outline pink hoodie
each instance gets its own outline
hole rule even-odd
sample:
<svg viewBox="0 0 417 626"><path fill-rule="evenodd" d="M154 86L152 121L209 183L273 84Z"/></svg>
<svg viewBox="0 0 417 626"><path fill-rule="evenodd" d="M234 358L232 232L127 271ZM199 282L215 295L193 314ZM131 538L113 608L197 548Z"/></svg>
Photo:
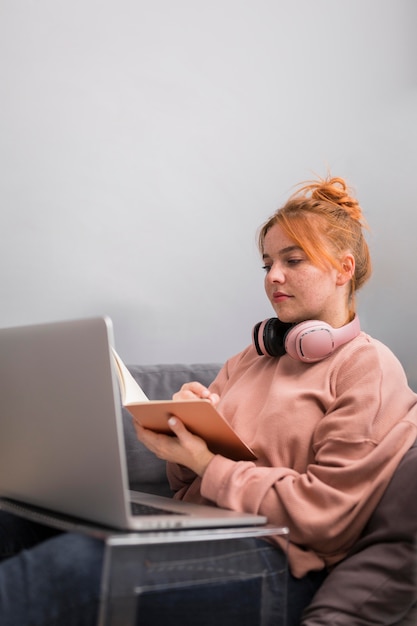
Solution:
<svg viewBox="0 0 417 626"><path fill-rule="evenodd" d="M173 464L167 464L168 478L177 498L198 502L210 502L224 508L265 514L271 524L290 527L289 563L293 574L298 577L340 561L357 539L382 495L400 460L417 437L417 395L409 387L401 364L387 347L362 332L359 336L335 351L332 356L313 364L300 363L287 355L279 358L258 356L253 346L228 360L209 389L222 397L217 408L258 456L257 460L236 462L218 455L210 463L202 479L186 468Z"/></svg>

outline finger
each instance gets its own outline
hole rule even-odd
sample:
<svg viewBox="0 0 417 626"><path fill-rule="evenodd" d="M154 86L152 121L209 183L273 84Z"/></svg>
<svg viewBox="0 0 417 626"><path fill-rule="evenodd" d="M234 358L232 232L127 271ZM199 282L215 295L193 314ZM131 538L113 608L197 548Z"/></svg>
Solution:
<svg viewBox="0 0 417 626"><path fill-rule="evenodd" d="M210 393L209 397L207 399L216 407L220 400L220 396L218 394L214 393Z"/></svg>
<svg viewBox="0 0 417 626"><path fill-rule="evenodd" d="M181 390L173 394L172 398L177 401L193 399L207 399L215 406L219 403L219 395L215 393L211 393L209 389L200 383L196 382L191 382L193 383L188 383L182 386Z"/></svg>
<svg viewBox="0 0 417 626"><path fill-rule="evenodd" d="M178 436L178 434L183 434L184 432L188 432L186 428L182 422L177 418L175 416L171 416L168 420L168 424L170 428L173 432L175 434Z"/></svg>
<svg viewBox="0 0 417 626"><path fill-rule="evenodd" d="M168 419L168 424L171 430L183 446L191 443L195 439L202 439L196 435L192 434L186 427L180 419L173 415Z"/></svg>
<svg viewBox="0 0 417 626"><path fill-rule="evenodd" d="M211 395L207 387L197 381L192 381L192 382L184 384L178 392L173 395L173 399L178 400L182 399L203 398L207 398Z"/></svg>

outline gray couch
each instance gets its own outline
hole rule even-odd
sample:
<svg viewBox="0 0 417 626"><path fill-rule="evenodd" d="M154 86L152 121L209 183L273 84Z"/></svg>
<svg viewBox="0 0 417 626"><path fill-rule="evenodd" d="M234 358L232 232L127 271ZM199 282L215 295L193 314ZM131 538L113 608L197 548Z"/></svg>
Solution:
<svg viewBox="0 0 417 626"><path fill-rule="evenodd" d="M306 611L302 626L368 626L372 624L390 626L415 626L417 622L417 443L405 456L358 543L345 560L334 568L325 581ZM213 380L220 367L220 363L186 365L180 364L141 366L128 366L131 372L150 399L168 399L186 381L197 380L207 385ZM171 495L165 472L165 463L158 459L138 442L129 413L123 410L129 479L132 488L164 495Z"/></svg>

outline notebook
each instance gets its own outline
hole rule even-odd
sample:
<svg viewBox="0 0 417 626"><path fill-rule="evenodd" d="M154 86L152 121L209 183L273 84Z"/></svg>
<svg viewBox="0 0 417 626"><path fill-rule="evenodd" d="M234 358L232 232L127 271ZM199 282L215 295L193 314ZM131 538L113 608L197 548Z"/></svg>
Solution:
<svg viewBox="0 0 417 626"><path fill-rule="evenodd" d="M216 507L192 504L142 492L129 491L125 451L120 396L112 351L114 347L112 322L107 316L0 329L0 497L16 505L20 503L103 526L123 530L146 531L193 528L236 527L265 524L267 520L264 516L234 512ZM144 505L147 512L138 510Z"/></svg>
<svg viewBox="0 0 417 626"><path fill-rule="evenodd" d="M220 454L234 460L255 460L257 455L248 447L209 400L199 399L175 400L162 400L152 401L148 399L115 350L112 350L120 387L122 405L128 410L137 423L156 432L167 434L173 434L167 423L172 414L179 417L189 431L203 438L211 451L216 454Z"/></svg>

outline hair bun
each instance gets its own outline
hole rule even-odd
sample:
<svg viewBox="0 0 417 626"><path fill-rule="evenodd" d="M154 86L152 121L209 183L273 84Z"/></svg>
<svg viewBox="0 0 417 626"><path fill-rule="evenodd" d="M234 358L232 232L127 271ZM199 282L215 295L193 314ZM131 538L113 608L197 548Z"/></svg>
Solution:
<svg viewBox="0 0 417 626"><path fill-rule="evenodd" d="M341 208L353 219L363 223L363 215L362 210L357 200L351 195L352 193L344 179L337 177L328 178L310 182L302 187L300 191L305 193L306 195L310 195L313 200L328 202Z"/></svg>

